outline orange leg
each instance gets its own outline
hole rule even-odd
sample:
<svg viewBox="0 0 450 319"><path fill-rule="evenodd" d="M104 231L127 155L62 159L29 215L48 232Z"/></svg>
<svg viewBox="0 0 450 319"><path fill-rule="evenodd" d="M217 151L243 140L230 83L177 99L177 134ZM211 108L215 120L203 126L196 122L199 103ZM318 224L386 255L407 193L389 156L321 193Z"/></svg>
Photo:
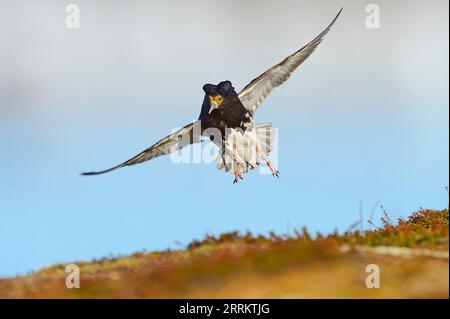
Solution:
<svg viewBox="0 0 450 319"><path fill-rule="evenodd" d="M279 178L280 173L276 167L271 163L269 159L262 151L262 149L259 143L257 143L256 147L256 151L261 154L263 159L267 164L271 171L273 176L275 176Z"/></svg>
<svg viewBox="0 0 450 319"><path fill-rule="evenodd" d="M243 179L241 169L241 164L239 163L237 163L237 167L236 170L234 174L235 178L234 179L233 184L238 183L239 179Z"/></svg>
<svg viewBox="0 0 450 319"><path fill-rule="evenodd" d="M276 167L274 166L273 165L270 161L267 161L267 165L268 165L271 171L273 176L275 176L279 178L280 173Z"/></svg>
<svg viewBox="0 0 450 319"><path fill-rule="evenodd" d="M240 156L232 149L228 146L225 146L227 150L231 153L236 162L237 166L237 167L234 173L235 178L233 182L233 183L237 183L239 179L243 179L242 168L242 167L244 164L244 162Z"/></svg>

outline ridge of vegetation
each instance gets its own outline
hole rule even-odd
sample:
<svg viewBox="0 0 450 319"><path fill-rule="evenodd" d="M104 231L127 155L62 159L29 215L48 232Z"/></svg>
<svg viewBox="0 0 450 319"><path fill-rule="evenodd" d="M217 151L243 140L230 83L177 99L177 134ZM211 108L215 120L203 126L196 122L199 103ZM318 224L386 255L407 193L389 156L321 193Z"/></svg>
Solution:
<svg viewBox="0 0 450 319"><path fill-rule="evenodd" d="M362 270L369 261L384 264L386 269L394 269L401 274L399 281L394 277L390 278L391 283L381 296L409 296L420 297L427 296L448 297L448 285L442 286L441 280L426 279L430 272L448 278L448 259L439 261L419 256L405 262L391 256L368 255L359 253L356 247L376 247L387 246L448 252L449 244L448 209L440 210L421 209L405 219L400 218L394 224L384 210L381 226L363 232L359 230L323 235L319 233L312 237L306 228L295 230L293 235L278 235L272 232L267 237L250 233L228 232L217 236L207 235L201 240L194 240L183 250L169 250L161 252L139 252L123 257L108 257L90 262L76 262L80 269L82 289L67 289L64 284L66 264L60 264L40 270L27 276L0 280L0 297L120 297L228 297L280 297L287 296L356 297L369 292L363 285L366 274ZM342 286L318 293L312 284L329 276L325 269L342 269L342 278L352 278L349 288L339 295L334 295ZM407 277L423 280L438 290L425 295L410 289L401 290ZM279 281L279 291L260 295L255 291L267 280ZM310 287L294 292L289 288L293 281L285 277L301 277L305 284L311 281ZM342 246L349 246L348 253L343 253ZM359 269L357 279L353 278L355 269ZM354 287L356 281L362 281Z"/></svg>

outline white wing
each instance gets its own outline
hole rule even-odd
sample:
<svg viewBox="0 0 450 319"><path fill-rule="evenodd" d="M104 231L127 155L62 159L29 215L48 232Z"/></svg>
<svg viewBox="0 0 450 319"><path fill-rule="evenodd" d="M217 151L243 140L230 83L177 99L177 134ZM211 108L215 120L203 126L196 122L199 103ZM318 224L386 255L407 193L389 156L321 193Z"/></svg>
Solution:
<svg viewBox="0 0 450 319"><path fill-rule="evenodd" d="M343 10L341 9L329 26L312 41L291 55L286 58L280 63L275 65L259 76L251 81L239 94L239 98L246 109L253 115L257 108L271 92L274 88L279 86L287 80L295 69L304 61L306 60L321 42L324 36L326 35Z"/></svg>

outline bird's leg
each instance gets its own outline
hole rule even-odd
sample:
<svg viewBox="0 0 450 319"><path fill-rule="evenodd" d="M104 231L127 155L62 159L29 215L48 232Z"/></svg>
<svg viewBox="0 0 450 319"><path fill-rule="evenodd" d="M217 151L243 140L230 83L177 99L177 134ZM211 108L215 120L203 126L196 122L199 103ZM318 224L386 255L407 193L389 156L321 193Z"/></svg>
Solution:
<svg viewBox="0 0 450 319"><path fill-rule="evenodd" d="M234 171L235 178L233 182L233 183L237 183L239 180L239 178L243 180L242 169L243 163L244 163L237 153L233 151L232 153L234 158L235 158L236 164L237 166L235 172Z"/></svg>
<svg viewBox="0 0 450 319"><path fill-rule="evenodd" d="M225 142L222 138L222 144L221 155L223 164L226 169L227 165L225 158Z"/></svg>
<svg viewBox="0 0 450 319"><path fill-rule="evenodd" d="M235 172L234 174L235 178L234 179L233 184L238 183L239 179L243 179L241 169L242 164L238 163L237 162L237 167Z"/></svg>
<svg viewBox="0 0 450 319"><path fill-rule="evenodd" d="M257 153L261 154L261 155L263 159L267 164L270 169L273 176L275 176L279 178L280 173L276 167L272 164L267 156L267 155L262 152L262 149L259 143L256 144L256 149Z"/></svg>
<svg viewBox="0 0 450 319"><path fill-rule="evenodd" d="M225 144L226 149L230 152L237 163L243 165L244 163L244 162L240 156L232 149L227 145Z"/></svg>
<svg viewBox="0 0 450 319"><path fill-rule="evenodd" d="M275 176L279 178L280 173L278 169L274 166L273 165L270 161L267 161L267 165L268 165L271 171L273 176Z"/></svg>
<svg viewBox="0 0 450 319"><path fill-rule="evenodd" d="M262 151L262 149L258 141L256 144L256 151L257 153L261 153Z"/></svg>
<svg viewBox="0 0 450 319"><path fill-rule="evenodd" d="M236 161L237 167L234 173L235 177L233 183L237 183L239 179L243 179L242 174L242 167L244 164L244 162L240 156L231 148L227 145L225 143L226 150L228 150L232 155L235 161Z"/></svg>

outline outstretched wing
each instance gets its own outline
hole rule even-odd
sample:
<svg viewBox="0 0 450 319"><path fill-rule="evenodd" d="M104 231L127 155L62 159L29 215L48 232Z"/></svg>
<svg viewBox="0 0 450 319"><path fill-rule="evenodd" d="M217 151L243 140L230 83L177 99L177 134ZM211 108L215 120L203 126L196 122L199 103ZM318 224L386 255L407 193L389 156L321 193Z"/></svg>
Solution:
<svg viewBox="0 0 450 319"><path fill-rule="evenodd" d="M286 58L280 63L275 65L259 76L251 81L239 94L239 98L246 109L253 115L257 108L271 92L274 88L279 86L289 78L291 74L302 62L306 60L321 42L324 36L326 35L343 10L341 9L328 27L313 40L309 43L291 55Z"/></svg>
<svg viewBox="0 0 450 319"><path fill-rule="evenodd" d="M184 147L190 144L195 143L200 141L200 131L199 126L197 126L197 130L193 130L196 125L201 125L197 121L184 127L181 129L167 136L127 161L106 170L95 172L86 172L81 175L94 175L103 174L117 169L123 167L141 163L163 155L168 154Z"/></svg>

